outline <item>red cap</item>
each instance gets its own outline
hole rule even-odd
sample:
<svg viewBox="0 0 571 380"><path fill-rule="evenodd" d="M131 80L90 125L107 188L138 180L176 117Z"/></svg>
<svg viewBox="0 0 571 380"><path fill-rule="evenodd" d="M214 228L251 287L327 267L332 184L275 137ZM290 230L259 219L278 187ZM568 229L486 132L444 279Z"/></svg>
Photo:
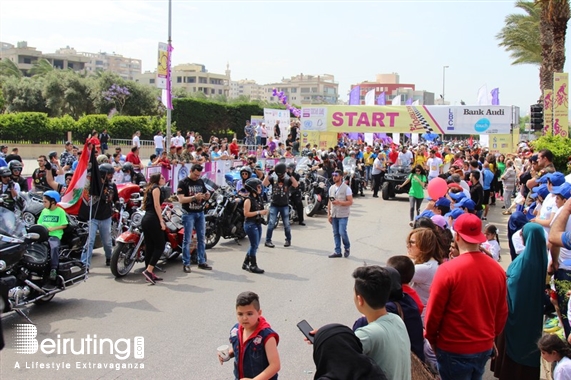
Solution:
<svg viewBox="0 0 571 380"><path fill-rule="evenodd" d="M452 183L448 184L448 186L449 189L455 188L461 190L463 190L462 186L459 184L455 183Z"/></svg>
<svg viewBox="0 0 571 380"><path fill-rule="evenodd" d="M482 223L479 217L473 214L465 213L457 218L454 225L454 229L459 236L465 241L469 243L482 243L487 240L485 236L482 232Z"/></svg>
<svg viewBox="0 0 571 380"><path fill-rule="evenodd" d="M170 149L174 149L177 147L173 145L172 146L171 144Z"/></svg>

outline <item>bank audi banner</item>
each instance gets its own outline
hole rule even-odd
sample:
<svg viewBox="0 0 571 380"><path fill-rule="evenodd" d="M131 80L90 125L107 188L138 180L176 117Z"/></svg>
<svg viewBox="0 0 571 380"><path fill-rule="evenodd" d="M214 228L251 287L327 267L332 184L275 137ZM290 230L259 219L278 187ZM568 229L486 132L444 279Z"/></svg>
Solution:
<svg viewBox="0 0 571 380"><path fill-rule="evenodd" d="M376 133L380 132L391 133L422 133L430 129L439 134L467 135L484 134L509 134L512 122L512 106L323 106L302 108L301 124L302 130L311 131L323 131L343 133L360 132Z"/></svg>

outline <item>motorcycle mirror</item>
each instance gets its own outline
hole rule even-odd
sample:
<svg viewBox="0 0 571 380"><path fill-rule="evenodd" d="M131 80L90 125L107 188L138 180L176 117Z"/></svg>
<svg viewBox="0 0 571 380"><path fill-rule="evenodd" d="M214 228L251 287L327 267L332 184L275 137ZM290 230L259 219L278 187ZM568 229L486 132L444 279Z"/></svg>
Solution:
<svg viewBox="0 0 571 380"><path fill-rule="evenodd" d="M146 186L148 184L144 181L141 181L139 184L139 185L141 188Z"/></svg>
<svg viewBox="0 0 571 380"><path fill-rule="evenodd" d="M28 239L29 240L38 240L40 237L41 236L37 233L26 233L25 235L24 233L24 238Z"/></svg>

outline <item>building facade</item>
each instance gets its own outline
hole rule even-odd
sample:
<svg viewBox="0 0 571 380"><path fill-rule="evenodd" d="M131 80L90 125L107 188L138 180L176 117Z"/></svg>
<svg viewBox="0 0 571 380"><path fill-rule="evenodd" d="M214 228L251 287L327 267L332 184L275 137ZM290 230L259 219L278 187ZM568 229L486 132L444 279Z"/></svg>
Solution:
<svg viewBox="0 0 571 380"><path fill-rule="evenodd" d="M435 97L434 93L423 90L416 90L415 84L407 83L400 83L400 76L396 73L392 73L388 74L377 74L375 83L366 81L358 84L351 85L351 89L357 86L360 86L360 104L365 104L365 95L371 90L375 90L375 94L374 98L376 104L378 96L383 92L385 92L386 100L386 104L390 105L397 96L400 96L403 106L409 99L413 102L417 101L419 105L435 105Z"/></svg>
<svg viewBox="0 0 571 380"><path fill-rule="evenodd" d="M264 98L265 90L262 85L257 84L255 80L243 79L236 81L230 81L230 92L229 99L235 99L241 97L241 96L246 97L250 100L261 100Z"/></svg>
<svg viewBox="0 0 571 380"><path fill-rule="evenodd" d="M337 104L338 100L338 83L334 81L334 76L330 74L317 75L309 75L299 74L288 79L284 79L280 82L263 85L263 100L271 103L279 101L278 97L273 96L274 87L279 92L283 91L288 98L289 104L301 105L324 104Z"/></svg>

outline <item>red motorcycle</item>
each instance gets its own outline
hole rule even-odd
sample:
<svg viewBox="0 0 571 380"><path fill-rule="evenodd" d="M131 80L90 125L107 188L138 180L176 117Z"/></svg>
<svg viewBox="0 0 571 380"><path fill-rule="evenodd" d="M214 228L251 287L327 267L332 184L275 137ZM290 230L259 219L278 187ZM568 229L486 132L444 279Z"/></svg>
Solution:
<svg viewBox="0 0 571 380"><path fill-rule="evenodd" d="M127 231L131 216L141 205L143 199L140 186L135 184L128 183L126 184L121 184L117 185L120 208L114 212L112 216L111 234L113 247L116 243L116 240L122 232Z"/></svg>
<svg viewBox="0 0 571 380"><path fill-rule="evenodd" d="M136 263L145 261L145 256L144 234L141 228L141 224L144 214L144 210L137 210L132 214L130 224L128 230L122 233L118 238L112 254L110 266L113 275L117 278L122 277L128 274ZM160 259L161 263L176 259L182 252L184 232L182 221L182 214L181 210L175 208L173 204L167 203L161 204L163 219L166 225L165 235L166 239L166 246ZM191 253L196 248L195 239L194 232L190 249Z"/></svg>

